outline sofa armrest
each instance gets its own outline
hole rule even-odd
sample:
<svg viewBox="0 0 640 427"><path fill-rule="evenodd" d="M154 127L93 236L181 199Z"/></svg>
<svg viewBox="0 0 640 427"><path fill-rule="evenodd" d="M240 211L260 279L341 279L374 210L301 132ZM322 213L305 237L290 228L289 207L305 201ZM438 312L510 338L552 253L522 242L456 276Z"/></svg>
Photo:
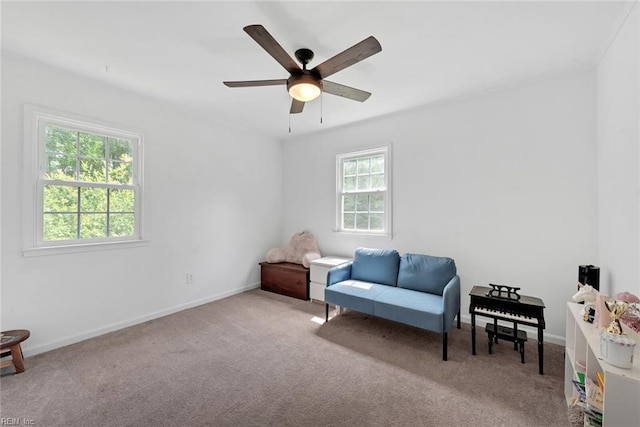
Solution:
<svg viewBox="0 0 640 427"><path fill-rule="evenodd" d="M334 284L351 278L352 261L348 262L332 268L328 272L327 277L327 281L326 285L330 286Z"/></svg>
<svg viewBox="0 0 640 427"><path fill-rule="evenodd" d="M444 332L449 332L450 329L454 322L455 316L459 313L460 307L460 280L458 275L455 275L444 288L443 297L444 325Z"/></svg>

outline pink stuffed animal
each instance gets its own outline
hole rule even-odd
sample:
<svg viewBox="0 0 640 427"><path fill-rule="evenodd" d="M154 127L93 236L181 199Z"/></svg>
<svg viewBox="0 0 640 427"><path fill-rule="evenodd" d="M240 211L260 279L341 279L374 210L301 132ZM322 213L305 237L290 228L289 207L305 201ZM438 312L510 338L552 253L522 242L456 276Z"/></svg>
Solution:
<svg viewBox="0 0 640 427"><path fill-rule="evenodd" d="M640 298L635 295L628 292L622 292L617 294L616 293L615 298L616 300L625 302L629 304L636 303L640 303Z"/></svg>
<svg viewBox="0 0 640 427"><path fill-rule="evenodd" d="M636 332L640 333L640 298L635 295L628 292L624 292L616 294L615 299L619 301L622 301L628 304L628 308L622 315L620 318L620 321L630 328Z"/></svg>

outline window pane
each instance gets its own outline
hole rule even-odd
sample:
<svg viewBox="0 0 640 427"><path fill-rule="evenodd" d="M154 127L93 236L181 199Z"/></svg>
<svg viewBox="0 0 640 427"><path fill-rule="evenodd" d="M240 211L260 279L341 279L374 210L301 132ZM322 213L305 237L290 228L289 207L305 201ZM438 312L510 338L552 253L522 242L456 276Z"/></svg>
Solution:
<svg viewBox="0 0 640 427"><path fill-rule="evenodd" d="M384 179L384 175L382 174L372 174L371 177L371 189L374 190L379 189L383 189L385 188Z"/></svg>
<svg viewBox="0 0 640 427"><path fill-rule="evenodd" d="M91 182L106 182L106 160L82 159L80 161L80 181Z"/></svg>
<svg viewBox="0 0 640 427"><path fill-rule="evenodd" d="M78 208L77 204L78 202L78 192L77 194L78 187L69 186L44 185L44 212L77 212Z"/></svg>
<svg viewBox="0 0 640 427"><path fill-rule="evenodd" d="M368 158L357 159L357 170L358 174L369 174L370 170L370 158L366 157Z"/></svg>
<svg viewBox="0 0 640 427"><path fill-rule="evenodd" d="M357 169L357 161L355 160L344 161L344 174L345 176L352 175L356 175Z"/></svg>
<svg viewBox="0 0 640 427"><path fill-rule="evenodd" d="M36 232L35 246L52 246L49 242L59 240L54 246L72 244L85 239L103 239L112 237L134 237L134 232L140 228L139 193L138 188L132 186L140 184L137 174L141 161L138 150L142 135L124 130L111 131L97 123L81 122L60 116L39 113L34 111L32 116L45 126L37 133L38 145L36 154L40 167L32 182L43 192L32 198L41 205L35 206L36 220L43 228ZM354 163L354 176L358 166ZM355 190L356 181L354 177L353 185Z"/></svg>
<svg viewBox="0 0 640 427"><path fill-rule="evenodd" d="M132 184L132 164L128 162L127 163L123 162L113 161L110 164L109 177L109 181L113 183L128 184Z"/></svg>
<svg viewBox="0 0 640 427"><path fill-rule="evenodd" d="M135 204L135 195L134 190L115 190L111 189L109 194L110 198L109 199L110 203L109 210L111 212L127 212L131 213L134 212Z"/></svg>
<svg viewBox="0 0 640 427"><path fill-rule="evenodd" d="M46 134L45 150L48 152L64 153L72 155L75 157L76 153L77 132L70 130L54 126L46 126L45 130Z"/></svg>
<svg viewBox="0 0 640 427"><path fill-rule="evenodd" d="M83 133L79 133L79 155L96 158L105 158L105 144L104 137L98 135Z"/></svg>
<svg viewBox="0 0 640 427"><path fill-rule="evenodd" d="M370 188L370 176L368 175L359 175L357 178L357 189L360 190L369 190Z"/></svg>
<svg viewBox="0 0 640 427"><path fill-rule="evenodd" d="M107 236L107 214L81 214L80 219L80 238L98 238Z"/></svg>
<svg viewBox="0 0 640 427"><path fill-rule="evenodd" d="M122 214L117 213L110 215L109 229L109 235L118 237L123 236L132 236L134 232L134 214L130 213Z"/></svg>
<svg viewBox="0 0 640 427"><path fill-rule="evenodd" d="M346 153L337 156L337 170L340 174L338 178L341 185L339 197L342 203L338 207L339 224L335 224L337 229L365 232L372 231L376 233L383 232L390 232L388 220L390 215L388 201L390 196L386 168L388 149L383 147L359 152Z"/></svg>
<svg viewBox="0 0 640 427"><path fill-rule="evenodd" d="M58 240L69 240L77 238L77 214L66 214L44 213L43 226L44 227L43 234L43 240L47 241Z"/></svg>
<svg viewBox="0 0 640 427"><path fill-rule="evenodd" d="M376 212L383 212L384 210L384 198L382 194L372 194L370 197L370 210Z"/></svg>
<svg viewBox="0 0 640 427"><path fill-rule="evenodd" d="M365 212L369 210L369 196L367 195L357 195L356 198L356 211L359 212Z"/></svg>
<svg viewBox="0 0 640 427"><path fill-rule="evenodd" d="M375 156L371 158L371 172L374 173L383 173L384 171L384 156L380 155L381 156Z"/></svg>
<svg viewBox="0 0 640 427"><path fill-rule="evenodd" d="M343 197L343 210L346 212L353 212L355 209L356 200L356 196L352 195L346 195L344 196Z"/></svg>
<svg viewBox="0 0 640 427"><path fill-rule="evenodd" d="M352 191L356 190L356 177L354 176L352 177L345 177L344 180L344 191Z"/></svg>
<svg viewBox="0 0 640 427"><path fill-rule="evenodd" d="M369 217L368 213L357 213L356 216L356 226L355 228L359 230L365 230L369 229L368 218Z"/></svg>
<svg viewBox="0 0 640 427"><path fill-rule="evenodd" d="M80 189L80 211L83 213L94 212L107 213L107 188L94 188L84 187Z"/></svg>
<svg viewBox="0 0 640 427"><path fill-rule="evenodd" d="M354 229L355 227L355 215L351 213L345 213L343 216L343 228L348 229Z"/></svg>
<svg viewBox="0 0 640 427"><path fill-rule="evenodd" d="M377 213L372 213L370 216L370 229L373 230L380 231L384 229L383 214Z"/></svg>
<svg viewBox="0 0 640 427"><path fill-rule="evenodd" d="M128 162L132 160L133 156L132 144L130 140L118 139L113 138L109 138L109 151L110 153L109 158L113 160L119 160L123 161Z"/></svg>
<svg viewBox="0 0 640 427"><path fill-rule="evenodd" d="M74 180L76 176L76 157L66 156L58 154L47 154L45 177L52 179L57 179Z"/></svg>

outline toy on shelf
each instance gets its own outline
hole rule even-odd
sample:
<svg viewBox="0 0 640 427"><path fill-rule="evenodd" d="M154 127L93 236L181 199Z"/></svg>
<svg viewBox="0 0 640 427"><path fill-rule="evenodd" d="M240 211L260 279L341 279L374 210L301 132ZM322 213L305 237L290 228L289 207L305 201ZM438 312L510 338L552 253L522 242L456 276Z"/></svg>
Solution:
<svg viewBox="0 0 640 427"><path fill-rule="evenodd" d="M582 311L583 316L583 320L592 323L595 315L596 309L596 302L598 295L598 291L590 285L584 285L578 282L578 289L577 293L573 295L572 299L576 302L584 302L585 305Z"/></svg>
<svg viewBox="0 0 640 427"><path fill-rule="evenodd" d="M623 323L635 332L640 334L640 298L635 295L628 292L624 292L616 294L615 299L619 301L623 301L627 303L629 308L625 311L620 318L621 323Z"/></svg>
<svg viewBox="0 0 640 427"><path fill-rule="evenodd" d="M619 318L624 314L628 307L628 305L626 302L610 299L612 300L605 301L605 305L610 314L611 322L607 328L605 332L617 335L622 335L623 333Z"/></svg>
<svg viewBox="0 0 640 427"><path fill-rule="evenodd" d="M610 314L611 322L605 331L601 332L600 339L601 355L604 361L612 365L625 369L631 369L633 365L633 356L636 343L633 339L629 338L623 330L620 321L620 317L624 314L628 307L627 302L612 299L604 302Z"/></svg>

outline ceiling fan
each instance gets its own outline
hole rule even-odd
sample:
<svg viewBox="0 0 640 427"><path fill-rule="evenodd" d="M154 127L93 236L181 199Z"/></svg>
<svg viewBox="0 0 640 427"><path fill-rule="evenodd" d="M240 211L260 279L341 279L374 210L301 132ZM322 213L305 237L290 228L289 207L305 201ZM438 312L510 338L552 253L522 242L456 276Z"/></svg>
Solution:
<svg viewBox="0 0 640 427"><path fill-rule="evenodd" d="M381 45L375 37L371 36L309 70L306 65L315 57L313 51L305 48L299 49L295 52L295 56L302 65L302 69L262 25L248 25L243 30L250 36L290 73L290 77L286 79L256 80L248 81L223 81L227 87L247 87L285 85L292 98L290 113L301 113L306 102L313 100L323 92L362 102L369 98L371 93L329 81L324 79L381 51Z"/></svg>

